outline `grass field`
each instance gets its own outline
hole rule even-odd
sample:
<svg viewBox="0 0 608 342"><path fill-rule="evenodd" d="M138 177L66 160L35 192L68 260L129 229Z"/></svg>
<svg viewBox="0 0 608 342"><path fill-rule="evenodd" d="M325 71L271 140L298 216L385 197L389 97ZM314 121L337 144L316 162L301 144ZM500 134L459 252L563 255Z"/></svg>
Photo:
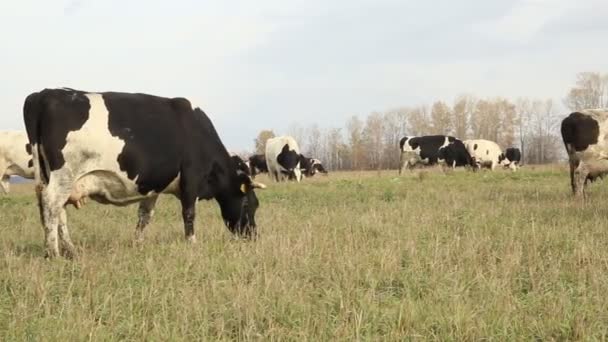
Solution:
<svg viewBox="0 0 608 342"><path fill-rule="evenodd" d="M260 239L254 243L234 240L222 223L215 202L200 202L196 225L198 244L185 244L178 201L171 197L162 197L143 246L132 245L137 207L120 208L88 203L82 210L68 209L72 238L80 251L77 260L44 260L43 234L33 196L26 185L16 186L13 195L0 198L0 341L45 340L301 340L474 340L583 340L608 338L608 185L597 182L590 187L591 201L583 206L571 200L566 168L557 166L490 173L417 171L397 179L396 172L335 173L298 184L270 184L269 189L258 192L261 204L257 217Z"/></svg>

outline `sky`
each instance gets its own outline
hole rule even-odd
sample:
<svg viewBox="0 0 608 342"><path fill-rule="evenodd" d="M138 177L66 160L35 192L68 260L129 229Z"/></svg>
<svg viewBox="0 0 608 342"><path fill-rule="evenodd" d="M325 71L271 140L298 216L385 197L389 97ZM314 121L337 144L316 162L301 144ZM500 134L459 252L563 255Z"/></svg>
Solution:
<svg viewBox="0 0 608 342"><path fill-rule="evenodd" d="M22 106L26 95L44 88L69 87L82 90L140 92L169 97L186 97L208 114L227 148L234 151L251 150L255 136L261 129L272 129L278 134L285 134L291 124L342 127L349 117L406 106L416 106L442 100L450 103L459 95L548 98L560 101L574 83L577 71L608 72L608 0L428 0L424 1L392 0L295 0L219 1L179 0L166 1L110 0L0 0L0 129L23 129Z"/></svg>

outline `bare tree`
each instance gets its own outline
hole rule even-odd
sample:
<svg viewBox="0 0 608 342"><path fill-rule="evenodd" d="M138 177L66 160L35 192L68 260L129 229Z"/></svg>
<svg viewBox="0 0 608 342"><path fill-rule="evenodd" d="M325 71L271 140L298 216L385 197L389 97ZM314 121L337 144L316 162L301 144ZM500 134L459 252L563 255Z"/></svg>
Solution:
<svg viewBox="0 0 608 342"><path fill-rule="evenodd" d="M431 129L430 133L435 134L447 135L451 135L453 130L452 119L452 114L450 109L444 102L440 101L436 101L431 108Z"/></svg>
<svg viewBox="0 0 608 342"><path fill-rule="evenodd" d="M427 107L423 106L420 106L415 108L409 113L408 118L410 135L428 135L431 129L431 125Z"/></svg>
<svg viewBox="0 0 608 342"><path fill-rule="evenodd" d="M307 143L308 139L307 135L307 131L303 126L299 124L294 122L289 125L287 131L288 135L292 136L298 143L301 151L304 151L308 148Z"/></svg>
<svg viewBox="0 0 608 342"><path fill-rule="evenodd" d="M364 144L365 148L365 154L368 159L368 167L374 169L380 169L382 165L381 166L383 147L384 126L382 113L375 112L370 114L367 118L365 127L363 131Z"/></svg>
<svg viewBox="0 0 608 342"><path fill-rule="evenodd" d="M469 127L470 127L469 122L471 115L475 107L476 99L471 95L460 95L456 100L452 110L453 116L454 135L458 138L463 139L467 139L468 135Z"/></svg>
<svg viewBox="0 0 608 342"><path fill-rule="evenodd" d="M319 156L321 152L322 144L321 137L322 139L322 134L321 130L317 124L314 124L307 129L308 137L306 145L307 147L306 151L308 155L315 157Z"/></svg>
<svg viewBox="0 0 608 342"><path fill-rule="evenodd" d="M577 74L576 79L576 85L570 89L563 103L571 110L581 110L587 108L593 108L608 107L608 75L603 75L597 72L582 72Z"/></svg>
<svg viewBox="0 0 608 342"><path fill-rule="evenodd" d="M356 116L352 116L349 120L346 125L348 142L350 146L350 150L351 164L352 169L360 169L364 166L363 163L364 146L363 145L363 124L360 119Z"/></svg>

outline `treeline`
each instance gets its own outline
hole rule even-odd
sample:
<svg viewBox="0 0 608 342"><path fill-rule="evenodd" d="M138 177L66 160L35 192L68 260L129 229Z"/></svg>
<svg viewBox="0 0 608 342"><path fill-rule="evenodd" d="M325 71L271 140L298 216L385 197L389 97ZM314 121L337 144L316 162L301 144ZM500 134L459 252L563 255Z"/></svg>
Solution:
<svg viewBox="0 0 608 342"><path fill-rule="evenodd" d="M437 101L430 105L397 108L383 112L374 112L363 118L352 116L343 127L323 128L317 125L305 127L295 123L291 124L286 133L294 137L299 143L301 149L306 155L321 159L326 167L333 170L390 169L398 169L399 157L399 141L403 136L441 134L452 135L462 139L478 138L496 141L503 149L512 146L518 147L522 150L524 163L541 164L555 162L565 156L559 132L559 124L566 113L551 99L539 99L521 98L514 100L500 97L490 98L478 98L473 95L461 95L452 103ZM568 92L562 103L571 111L587 108L608 107L608 75L594 72L577 73L576 84ZM255 141L255 151L262 154L266 139L275 135L272 130L261 131Z"/></svg>

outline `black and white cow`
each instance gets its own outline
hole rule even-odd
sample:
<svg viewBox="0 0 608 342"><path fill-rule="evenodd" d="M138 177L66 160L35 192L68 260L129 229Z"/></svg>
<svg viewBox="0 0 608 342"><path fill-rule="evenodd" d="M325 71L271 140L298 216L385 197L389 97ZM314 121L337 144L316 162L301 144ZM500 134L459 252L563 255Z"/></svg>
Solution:
<svg viewBox="0 0 608 342"><path fill-rule="evenodd" d="M439 135L430 135L432 136L409 137L405 137L400 140L400 164L399 175L406 169L412 169L416 164L430 165L434 165L440 162L446 162L444 158L449 158L448 165L452 167L470 164L470 155L467 159L467 151L462 149L462 141L451 136ZM451 146L447 151L444 148Z"/></svg>
<svg viewBox="0 0 608 342"><path fill-rule="evenodd" d="M569 157L570 174L572 191L575 196L582 200L585 194L585 187L588 181L592 181L605 175L608 171L608 109L588 109L572 113L563 120L561 124L561 132L564 144Z"/></svg>
<svg viewBox="0 0 608 342"><path fill-rule="evenodd" d="M459 139L455 139L454 141L443 147L439 148L439 160L443 160L446 166L450 167L453 169L457 167L466 167L475 165L472 159L463 142Z"/></svg>
<svg viewBox="0 0 608 342"><path fill-rule="evenodd" d="M473 139L471 140L465 140L464 143L477 168L481 169L483 167L489 168L493 171L498 165L507 165L508 163L505 155L498 144L492 141L483 139Z"/></svg>
<svg viewBox="0 0 608 342"><path fill-rule="evenodd" d="M278 182L288 179L300 182L302 177L302 173L300 167L300 152L299 147L295 139L289 136L279 136L267 140L266 147L266 159L270 178Z"/></svg>
<svg viewBox="0 0 608 342"><path fill-rule="evenodd" d="M22 131L0 131L0 190L8 195L10 188L10 176L20 176L24 178L33 179L34 177L34 170L32 166L31 158L27 152L28 141L27 134Z"/></svg>
<svg viewBox="0 0 608 342"><path fill-rule="evenodd" d="M45 232L47 257L56 257L59 253L59 244L68 256L75 254L68 231L65 204L87 197L104 204L123 205L139 202L139 219L136 229L136 239L142 239L144 229L149 222L159 193L173 194L180 199L186 239L194 243L195 202L200 199L214 199L218 202L224 222L232 233L249 237L256 237L255 213L259 205L254 189L266 187L252 181L247 175L238 172L209 118L201 109L192 107L189 101L183 98L166 98L149 95L112 92L93 93L69 89L46 89L27 96L24 106L24 119L32 151L37 193L41 217Z"/></svg>
<svg viewBox="0 0 608 342"><path fill-rule="evenodd" d="M509 167L511 170L516 171L518 168L520 164L521 160L521 152L519 148L516 148L512 147L505 150L506 164L505 166Z"/></svg>
<svg viewBox="0 0 608 342"><path fill-rule="evenodd" d="M252 178L254 178L258 174L264 173L268 173L268 167L266 161L265 155L260 154L256 154L249 157L249 160L248 160Z"/></svg>
<svg viewBox="0 0 608 342"><path fill-rule="evenodd" d="M300 155L300 166L303 176L308 177L313 177L317 173L327 174L328 172L324 167L319 159L313 158L309 158L301 154Z"/></svg>

